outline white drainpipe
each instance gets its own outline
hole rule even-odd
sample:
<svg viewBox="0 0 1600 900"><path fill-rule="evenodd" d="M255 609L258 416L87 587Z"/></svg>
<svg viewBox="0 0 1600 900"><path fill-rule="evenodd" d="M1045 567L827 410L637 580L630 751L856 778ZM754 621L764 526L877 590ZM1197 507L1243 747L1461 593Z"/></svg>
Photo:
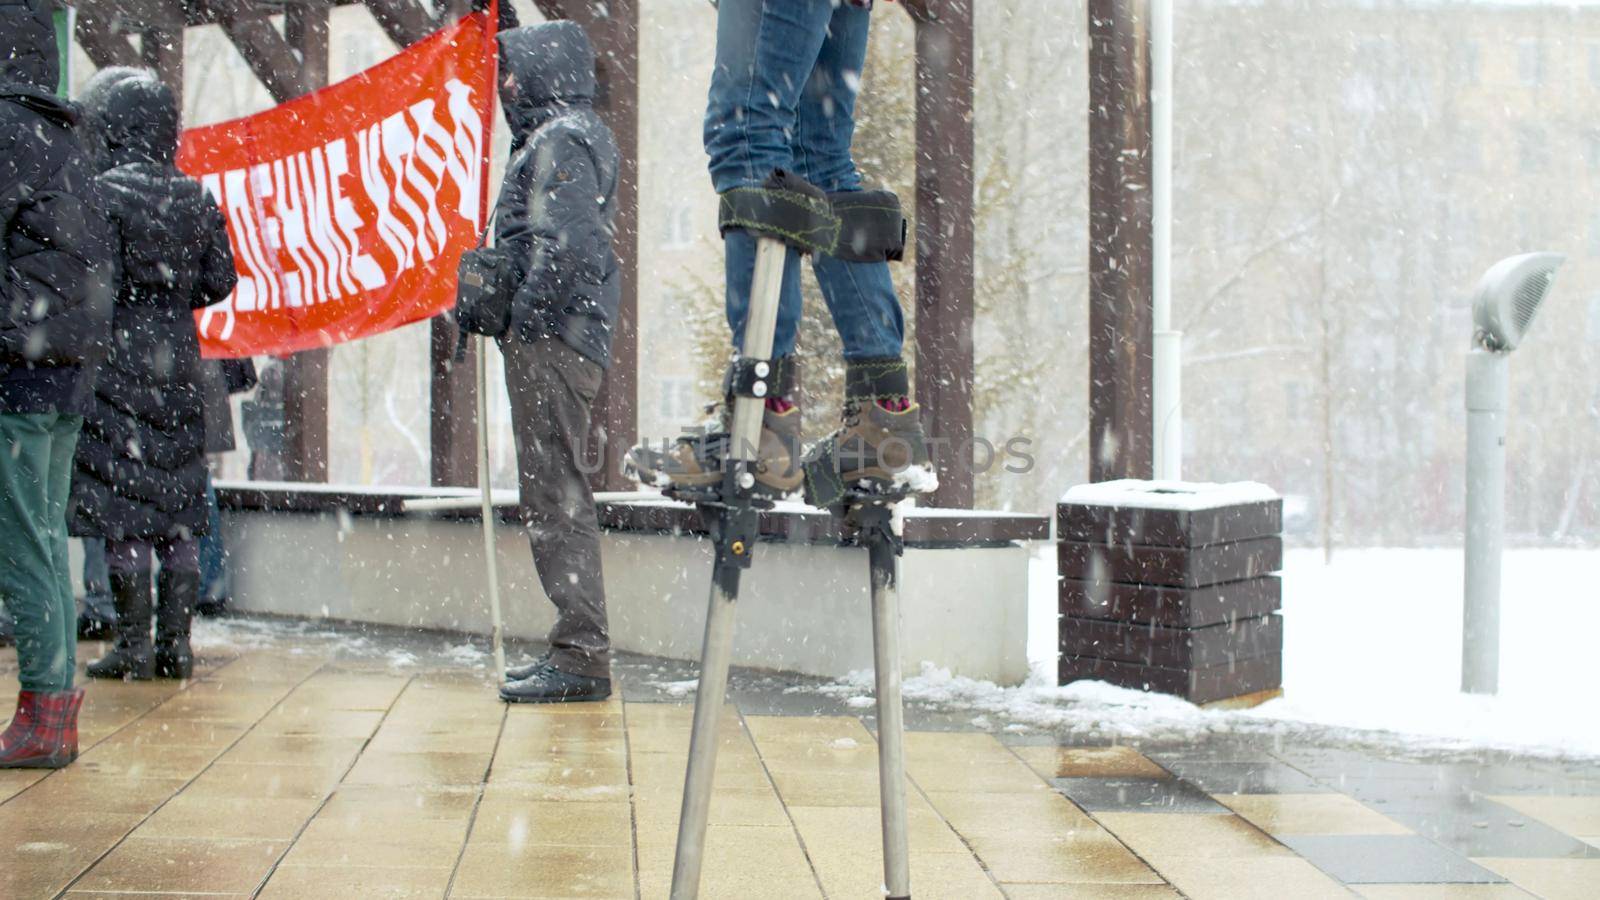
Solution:
<svg viewBox="0 0 1600 900"><path fill-rule="evenodd" d="M1173 0L1151 0L1152 134L1152 188L1153 368L1152 379L1153 469L1155 479L1181 481L1182 448L1181 369L1182 333L1173 329L1171 313L1172 205L1173 142L1172 125L1173 87Z"/></svg>

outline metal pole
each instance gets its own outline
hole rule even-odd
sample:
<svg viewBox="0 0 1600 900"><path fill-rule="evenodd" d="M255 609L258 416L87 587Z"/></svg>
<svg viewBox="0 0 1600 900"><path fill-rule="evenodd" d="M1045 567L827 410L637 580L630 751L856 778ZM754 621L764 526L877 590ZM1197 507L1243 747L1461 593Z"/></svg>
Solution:
<svg viewBox="0 0 1600 900"><path fill-rule="evenodd" d="M904 729L901 690L900 624L897 583L897 557L891 534L880 534L868 543L870 568L876 686L881 813L885 879L889 900L902 900L910 896L909 852L903 738Z"/></svg>
<svg viewBox="0 0 1600 900"><path fill-rule="evenodd" d="M1152 262L1153 365L1152 382L1154 477L1165 480L1181 480L1182 444L1181 383L1181 333L1172 329L1171 318L1172 201L1173 191L1173 0L1151 0L1152 142Z"/></svg>
<svg viewBox="0 0 1600 900"><path fill-rule="evenodd" d="M1498 691L1500 617L1501 561L1505 517L1506 413L1508 402L1508 354L1476 349L1468 353L1466 385L1468 420L1465 551L1465 583L1462 662L1462 692L1491 695Z"/></svg>
<svg viewBox="0 0 1600 900"><path fill-rule="evenodd" d="M718 725L725 699L734 630L735 610L740 572L739 568L719 566L713 578L710 597L677 840L671 892L671 900L693 900L698 894L718 743Z"/></svg>
<svg viewBox="0 0 1600 900"><path fill-rule="evenodd" d="M719 549L711 587L676 847L671 892L671 900L692 900L698 895L718 744L718 723L725 700L734 631L734 613L742 570ZM742 353L749 359L771 359L783 274L788 251L786 245L772 238L758 238L750 309L746 320ZM749 466L757 457L764 400L742 396L735 399L729 456L738 471L740 496L724 499L749 503Z"/></svg>
<svg viewBox="0 0 1600 900"><path fill-rule="evenodd" d="M487 399L487 366L488 340L479 334L476 358L476 382L478 474L488 587L492 627L492 649L497 678L506 671L503 643L503 628L497 569L497 556L494 533L494 509L489 461Z"/></svg>
<svg viewBox="0 0 1600 900"><path fill-rule="evenodd" d="M774 343L779 301L788 247L776 239L761 236L758 240L752 284L752 298L745 325L742 354L749 359L770 359ZM735 399L730 457L738 461L756 461L760 432L765 405L764 400L748 397L739 397Z"/></svg>

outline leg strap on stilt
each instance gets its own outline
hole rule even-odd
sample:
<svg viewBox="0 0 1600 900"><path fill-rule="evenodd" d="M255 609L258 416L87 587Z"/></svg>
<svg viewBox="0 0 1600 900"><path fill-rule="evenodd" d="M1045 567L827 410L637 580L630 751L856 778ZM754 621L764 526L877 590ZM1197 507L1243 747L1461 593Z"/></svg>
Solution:
<svg viewBox="0 0 1600 900"><path fill-rule="evenodd" d="M778 168L760 187L737 187L721 193L719 207L719 230L725 237L729 230L742 230L779 240L805 254L830 253L839 244L840 222L826 193L793 173Z"/></svg>
<svg viewBox="0 0 1600 900"><path fill-rule="evenodd" d="M908 227L898 196L889 190L873 190L829 193L828 198L841 223L838 241L831 254L837 258L854 262L887 262L903 260Z"/></svg>
<svg viewBox="0 0 1600 900"><path fill-rule="evenodd" d="M901 356L846 360L845 387L845 403L861 403L884 399L895 399L908 396L910 392L908 367Z"/></svg>
<svg viewBox="0 0 1600 900"><path fill-rule="evenodd" d="M724 397L730 400L740 396L761 399L772 397L790 397L795 390L797 378L795 357L789 356L768 360L761 360L738 357L731 362L725 373L723 388Z"/></svg>

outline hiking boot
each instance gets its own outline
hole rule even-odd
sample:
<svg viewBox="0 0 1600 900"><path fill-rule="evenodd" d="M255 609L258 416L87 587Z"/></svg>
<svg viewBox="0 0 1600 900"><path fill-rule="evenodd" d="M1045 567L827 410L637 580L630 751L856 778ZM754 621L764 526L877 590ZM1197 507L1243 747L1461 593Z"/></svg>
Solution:
<svg viewBox="0 0 1600 900"><path fill-rule="evenodd" d="M909 386L904 364L897 359L848 361L842 428L809 450L804 464L805 500L816 507L831 507L840 503L849 489L888 494L930 493L938 488L938 477L932 464L920 417L920 408L906 397Z"/></svg>
<svg viewBox="0 0 1600 900"><path fill-rule="evenodd" d="M163 568L158 576L154 665L155 674L164 678L189 679L193 671L193 657L190 645L190 635L193 613L199 591L199 573L192 571L173 571Z"/></svg>
<svg viewBox="0 0 1600 900"><path fill-rule="evenodd" d="M16 712L8 727L0 737L0 768L39 768L60 769L75 760L78 754L78 733L77 720L83 697L82 689L55 692L19 691Z"/></svg>
<svg viewBox="0 0 1600 900"><path fill-rule="evenodd" d="M502 685L499 692L501 699L510 703L543 703L597 701L607 699L611 694L611 679L589 677L567 673L545 664L524 679L508 682Z"/></svg>
<svg viewBox="0 0 1600 900"><path fill-rule="evenodd" d="M152 601L151 594L151 571L145 570L132 573L113 573L110 578L117 616L115 642L107 655L89 664L86 671L90 677L116 679L147 680L153 677L154 667L151 640Z"/></svg>
<svg viewBox="0 0 1600 900"><path fill-rule="evenodd" d="M732 406L731 399L713 408L718 418L699 429L697 434L684 436L669 447L655 448L646 443L630 449L624 464L625 474L642 484L662 488L708 488L721 484L724 463L731 448ZM755 494L779 499L799 492L804 481L800 466L801 414L798 407L784 399L766 402L755 462ZM798 375L792 358L775 359L770 391L773 398L792 397Z"/></svg>

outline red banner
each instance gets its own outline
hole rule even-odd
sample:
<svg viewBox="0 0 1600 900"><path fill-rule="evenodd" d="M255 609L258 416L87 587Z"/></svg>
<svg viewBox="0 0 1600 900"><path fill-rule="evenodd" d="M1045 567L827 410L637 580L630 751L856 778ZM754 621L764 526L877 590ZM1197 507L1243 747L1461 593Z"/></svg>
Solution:
<svg viewBox="0 0 1600 900"><path fill-rule="evenodd" d="M184 132L178 166L204 183L226 215L239 276L238 288L225 301L195 314L204 355L211 358L290 353L370 336L437 315L453 306L460 253L476 244L486 213L496 57L491 17L473 14L355 77L249 117Z"/></svg>

